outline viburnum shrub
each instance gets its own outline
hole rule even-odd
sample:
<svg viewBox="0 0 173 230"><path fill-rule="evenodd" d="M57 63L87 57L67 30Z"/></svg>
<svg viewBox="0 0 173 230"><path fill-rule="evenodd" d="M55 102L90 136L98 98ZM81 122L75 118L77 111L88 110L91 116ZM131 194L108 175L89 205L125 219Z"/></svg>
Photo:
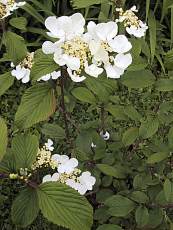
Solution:
<svg viewBox="0 0 173 230"><path fill-rule="evenodd" d="M158 0L154 8L150 1L146 1L145 10L146 19L140 19L140 13L137 6L125 1L96 0L90 1L83 0L65 1L43 1L32 0L28 1L0 0L0 15L2 34L1 45L2 55L0 63L3 63L0 78L0 96L6 101L5 95L9 95L10 104L3 102L2 117L0 121L0 184L2 189L0 202L5 210L8 196L13 197L10 199L11 210L8 214L12 228L36 229L44 228L45 219L49 220L48 229L54 229L54 224L66 229L77 230L88 230L92 229L103 230L141 229L172 229L173 185L172 164L173 138L172 119L173 105L171 92L173 88L172 77L173 35L172 26L169 40L165 35L170 11L172 20L172 6L169 1L163 2L162 9ZM37 226L41 218L44 227ZM6 189L9 185L10 195L6 194ZM10 114L6 115L6 106ZM2 224L2 229L8 229Z"/></svg>

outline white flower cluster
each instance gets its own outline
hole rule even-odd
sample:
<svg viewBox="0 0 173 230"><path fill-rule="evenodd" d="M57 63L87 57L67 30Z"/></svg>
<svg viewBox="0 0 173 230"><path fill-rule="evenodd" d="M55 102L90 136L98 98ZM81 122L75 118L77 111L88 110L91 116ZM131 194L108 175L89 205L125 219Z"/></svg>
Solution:
<svg viewBox="0 0 173 230"><path fill-rule="evenodd" d="M0 0L0 19L2 19L8 17L10 15L11 15L12 12L22 6L25 5L26 2L25 1L17 2L14 0Z"/></svg>
<svg viewBox="0 0 173 230"><path fill-rule="evenodd" d="M51 159L49 155L49 161L53 162L54 167L57 169L57 172L53 174L54 175L49 174L43 177L43 183L47 182L56 181L67 185L78 191L81 195L84 195L87 191L88 190L92 190L93 186L94 185L96 181L95 177L91 176L91 173L87 171L85 172L81 172L81 170L77 168L78 164L78 160L75 158L70 158L66 155L63 155L55 154L51 156ZM46 148L50 151L53 151L53 142L49 139L47 143L45 144Z"/></svg>
<svg viewBox="0 0 173 230"><path fill-rule="evenodd" d="M132 46L125 35L118 35L118 27L116 22L112 21L105 23L94 24L96 23L92 21L88 23L86 33L84 30L85 24L85 20L81 13L76 13L71 16L62 16L57 18L56 16L51 16L46 19L45 24L46 28L50 31L46 33L51 37L58 39L56 42L47 41L42 44L42 49L45 54L54 54L54 61L60 66L66 66L68 73L72 80L76 82L80 82L86 79L86 75L97 77L105 71L108 78L120 78L120 77L132 62L132 57L129 52Z"/></svg>
<svg viewBox="0 0 173 230"><path fill-rule="evenodd" d="M119 12L119 19L115 21L119 22L123 22L125 27L128 34L133 35L138 38L145 36L146 31L148 28L148 26L140 20L139 19L136 15L135 13L138 12L138 11L136 7L137 6L133 6L130 10L125 11L124 12L122 8L117 8L116 11Z"/></svg>
<svg viewBox="0 0 173 230"><path fill-rule="evenodd" d="M15 67L14 63L11 63L11 67L15 68L11 71L12 76L16 77L17 80L21 80L23 84L24 83L28 83L30 80L31 70L33 65L34 53L33 51L32 53L28 53L25 59L16 66ZM54 72L47 74L38 79L37 81L42 81L40 80L47 81L51 79L55 80L59 78L61 74L60 71L54 71Z"/></svg>

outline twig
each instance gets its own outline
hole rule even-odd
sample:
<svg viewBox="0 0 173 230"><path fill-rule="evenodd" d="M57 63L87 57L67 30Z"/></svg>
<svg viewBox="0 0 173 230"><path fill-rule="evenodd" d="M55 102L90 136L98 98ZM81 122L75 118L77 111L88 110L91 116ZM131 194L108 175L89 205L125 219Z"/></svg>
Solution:
<svg viewBox="0 0 173 230"><path fill-rule="evenodd" d="M61 91L61 105L63 116L65 127L66 140L69 141L70 138L69 131L67 118L67 114L65 105L64 94L64 82L66 75L66 68L65 70L62 66L61 71L60 83Z"/></svg>

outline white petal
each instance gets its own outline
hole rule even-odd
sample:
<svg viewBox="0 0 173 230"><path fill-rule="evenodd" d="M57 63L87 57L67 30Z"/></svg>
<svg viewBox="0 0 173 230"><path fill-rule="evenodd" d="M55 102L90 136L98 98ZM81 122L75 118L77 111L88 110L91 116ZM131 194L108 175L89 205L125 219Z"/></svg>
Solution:
<svg viewBox="0 0 173 230"><path fill-rule="evenodd" d="M132 47L131 43L130 43L125 35L119 35L117 36L113 39L114 40L109 41L109 44L111 48L112 48L114 52L121 53L125 53L129 51Z"/></svg>
<svg viewBox="0 0 173 230"><path fill-rule="evenodd" d="M110 136L109 132L106 131L104 134L102 130L100 133L101 137L103 137L104 140L109 140Z"/></svg>
<svg viewBox="0 0 173 230"><path fill-rule="evenodd" d="M86 185L80 184L78 186L78 192L82 195L83 195L87 192L87 188Z"/></svg>
<svg viewBox="0 0 173 230"><path fill-rule="evenodd" d="M58 181L60 176L59 173L54 173L52 176L52 181Z"/></svg>
<svg viewBox="0 0 173 230"><path fill-rule="evenodd" d="M63 66L67 63L66 62L63 57L62 52L61 54L60 50L57 50L54 54L54 60L59 66Z"/></svg>
<svg viewBox="0 0 173 230"><path fill-rule="evenodd" d="M50 174L45 176L44 176L42 180L42 184L43 183L47 182L52 181L52 178Z"/></svg>
<svg viewBox="0 0 173 230"><path fill-rule="evenodd" d="M52 79L54 80L58 79L61 75L61 72L59 71L55 71L51 73Z"/></svg>
<svg viewBox="0 0 173 230"><path fill-rule="evenodd" d="M16 77L18 81L19 80L21 79L25 76L26 72L26 69L25 68L20 66L21 65L19 65L15 67L17 68L11 71L12 76Z"/></svg>
<svg viewBox="0 0 173 230"><path fill-rule="evenodd" d="M85 72L89 75L94 77L98 77L103 71L103 69L98 67L94 64L92 64L88 66L88 63L85 67Z"/></svg>
<svg viewBox="0 0 173 230"><path fill-rule="evenodd" d="M22 79L22 83L28 83L30 80L30 70L28 69L26 69L25 75Z"/></svg>
<svg viewBox="0 0 173 230"><path fill-rule="evenodd" d="M64 36L64 31L60 28L58 18L55 17L57 16L52 16L48 17L45 21L45 24L46 28L51 32L46 33L50 36L56 38L60 38Z"/></svg>
<svg viewBox="0 0 173 230"><path fill-rule="evenodd" d="M116 78L114 79L119 78L120 78L120 76L124 73L124 69L116 67L117 66L110 65L106 65L105 68L107 75L108 78Z"/></svg>
<svg viewBox="0 0 173 230"><path fill-rule="evenodd" d="M96 33L99 38L103 41L108 41L115 37L116 36L118 31L118 27L116 22L110 21L112 22L102 23L97 24L96 29Z"/></svg>
<svg viewBox="0 0 173 230"><path fill-rule="evenodd" d="M63 60L65 60L67 67L68 67L72 70L78 70L80 67L80 59L76 57L73 57L65 54L62 56Z"/></svg>
<svg viewBox="0 0 173 230"><path fill-rule="evenodd" d="M131 54L124 54L126 55L122 54L117 54L114 61L115 65L120 68L125 69L132 63L132 58Z"/></svg>
<svg viewBox="0 0 173 230"><path fill-rule="evenodd" d="M55 52L57 47L56 44L50 41L45 41L42 46L42 49L43 53L47 54L51 54Z"/></svg>
<svg viewBox="0 0 173 230"><path fill-rule="evenodd" d="M38 81L43 80L43 81L47 81L50 80L51 75L50 74L46 74L48 75L45 75L38 79Z"/></svg>
<svg viewBox="0 0 173 230"><path fill-rule="evenodd" d="M77 82L81 82L85 80L86 78L87 77L76 75L78 74L73 74L71 69L69 68L67 68L67 71L69 75L72 80L72 81Z"/></svg>
<svg viewBox="0 0 173 230"><path fill-rule="evenodd" d="M82 14L78 13L76 13L72 15L71 18L73 26L74 31L75 29L76 35L81 35L84 31L85 20Z"/></svg>

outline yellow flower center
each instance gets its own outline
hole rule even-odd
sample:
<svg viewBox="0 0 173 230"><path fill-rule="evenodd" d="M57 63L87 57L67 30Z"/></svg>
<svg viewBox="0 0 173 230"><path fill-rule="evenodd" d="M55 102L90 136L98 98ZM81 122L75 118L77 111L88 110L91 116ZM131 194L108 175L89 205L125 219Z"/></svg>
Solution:
<svg viewBox="0 0 173 230"><path fill-rule="evenodd" d="M18 64L21 65L23 67L30 69L32 68L33 62L33 57L34 57L33 53L28 53L25 59L21 62Z"/></svg>
<svg viewBox="0 0 173 230"><path fill-rule="evenodd" d="M62 47L62 48L64 51L64 53L70 56L75 57L80 59L80 70L77 72L79 72L84 68L85 62L89 59L91 59L91 53L89 49L89 45L84 41L80 38L77 37L70 41L66 41Z"/></svg>
<svg viewBox="0 0 173 230"><path fill-rule="evenodd" d="M139 26L140 20L138 18L135 13L131 10L123 11L122 7L119 11L120 18L121 17L125 18L124 19L124 25L125 27L130 26L140 27Z"/></svg>
<svg viewBox="0 0 173 230"><path fill-rule="evenodd" d="M0 18L2 18L7 14L7 10L5 5L1 3L0 4Z"/></svg>

